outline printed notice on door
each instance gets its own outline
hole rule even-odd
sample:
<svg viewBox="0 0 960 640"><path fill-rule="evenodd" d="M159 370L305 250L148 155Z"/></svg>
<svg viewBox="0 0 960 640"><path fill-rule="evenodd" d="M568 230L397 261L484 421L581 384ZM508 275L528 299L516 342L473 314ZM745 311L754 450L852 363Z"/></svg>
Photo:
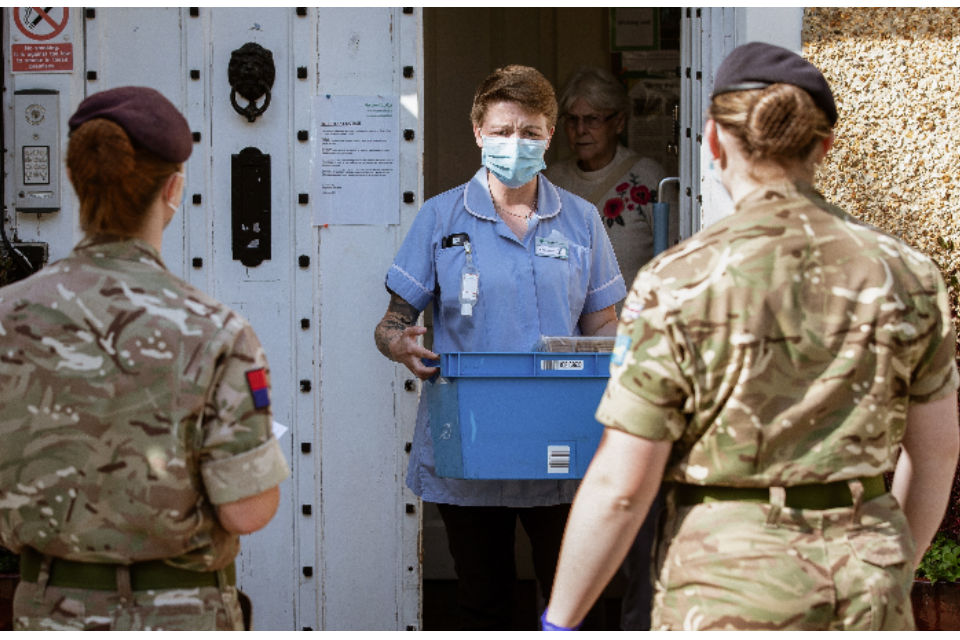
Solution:
<svg viewBox="0 0 960 640"><path fill-rule="evenodd" d="M316 98L314 115L315 153L313 168L315 202L313 208L314 225L374 225L399 223L399 150L398 146L399 100L396 96L347 96L323 95Z"/></svg>

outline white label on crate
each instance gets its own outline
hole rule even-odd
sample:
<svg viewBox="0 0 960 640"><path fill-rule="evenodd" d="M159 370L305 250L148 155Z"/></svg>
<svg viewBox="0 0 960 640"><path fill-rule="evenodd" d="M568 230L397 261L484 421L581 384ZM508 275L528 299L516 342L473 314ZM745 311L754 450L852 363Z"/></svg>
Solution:
<svg viewBox="0 0 960 640"><path fill-rule="evenodd" d="M548 445L547 449L548 459L547 474L570 474L570 469L571 449L569 445Z"/></svg>
<svg viewBox="0 0 960 640"><path fill-rule="evenodd" d="M551 371L555 370L576 371L582 371L585 367L585 360L541 360L541 369Z"/></svg>

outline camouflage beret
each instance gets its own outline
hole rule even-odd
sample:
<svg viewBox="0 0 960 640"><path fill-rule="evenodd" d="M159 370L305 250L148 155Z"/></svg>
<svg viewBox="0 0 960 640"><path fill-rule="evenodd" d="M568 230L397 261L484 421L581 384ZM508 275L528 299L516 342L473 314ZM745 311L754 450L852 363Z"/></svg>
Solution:
<svg viewBox="0 0 960 640"><path fill-rule="evenodd" d="M95 118L105 118L121 126L133 142L169 162L183 162L191 155L193 143L192 136L187 121L171 102L156 90L146 87L125 86L96 93L83 100L69 120L69 128L71 132L84 123Z"/></svg>
<svg viewBox="0 0 960 640"><path fill-rule="evenodd" d="M716 72L712 97L725 93L762 88L777 83L791 84L807 91L813 99L815 104L823 110L832 125L836 123L838 114L833 95L828 83L822 74L813 64L791 51L775 45L759 42L751 42L735 48L722 62Z"/></svg>

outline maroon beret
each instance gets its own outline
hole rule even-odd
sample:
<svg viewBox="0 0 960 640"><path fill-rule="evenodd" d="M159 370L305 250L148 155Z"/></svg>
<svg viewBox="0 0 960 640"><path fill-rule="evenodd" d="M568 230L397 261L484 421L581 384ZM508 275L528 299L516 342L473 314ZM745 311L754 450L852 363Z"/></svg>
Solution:
<svg viewBox="0 0 960 640"><path fill-rule="evenodd" d="M712 97L729 92L763 88L776 83L790 84L803 89L811 96L815 104L822 109L827 116L831 125L836 123L838 114L833 95L828 83L820 71L810 62L793 52L775 45L759 42L751 42L735 48L722 62L716 72Z"/></svg>
<svg viewBox="0 0 960 640"><path fill-rule="evenodd" d="M69 120L69 128L71 132L87 121L98 118L105 118L121 126L133 142L169 162L184 162L190 155L193 147L192 136L187 121L171 102L156 90L146 87L125 86L96 93L83 100Z"/></svg>

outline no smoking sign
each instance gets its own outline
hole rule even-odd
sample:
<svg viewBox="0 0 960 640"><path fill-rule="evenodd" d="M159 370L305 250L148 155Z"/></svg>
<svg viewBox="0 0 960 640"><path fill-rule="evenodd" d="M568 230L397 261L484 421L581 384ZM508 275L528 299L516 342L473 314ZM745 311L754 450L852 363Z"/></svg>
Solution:
<svg viewBox="0 0 960 640"><path fill-rule="evenodd" d="M68 7L14 7L12 11L13 15L11 51L11 69L14 73L33 72L73 72L73 46L70 42L66 28L69 22L70 12Z"/></svg>
<svg viewBox="0 0 960 640"><path fill-rule="evenodd" d="M64 31L69 17L69 8L65 7L15 7L14 12L14 17L17 27L27 38L39 41L51 40Z"/></svg>

